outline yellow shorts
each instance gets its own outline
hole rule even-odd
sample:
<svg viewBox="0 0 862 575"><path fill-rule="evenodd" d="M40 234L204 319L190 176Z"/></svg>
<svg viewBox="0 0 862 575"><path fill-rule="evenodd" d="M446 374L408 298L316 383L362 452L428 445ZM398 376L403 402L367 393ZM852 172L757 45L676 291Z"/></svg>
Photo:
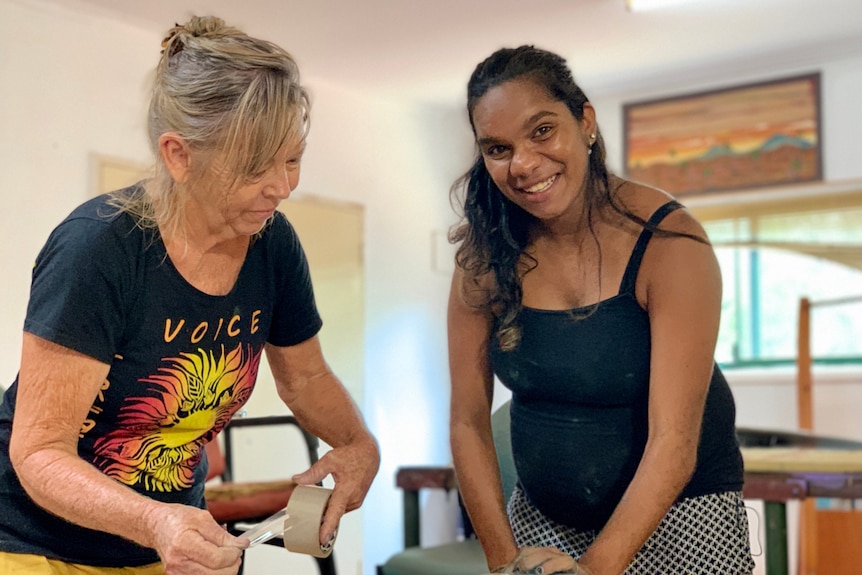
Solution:
<svg viewBox="0 0 862 575"><path fill-rule="evenodd" d="M161 563L157 563L138 567L125 567L119 568L97 567L67 563L37 555L0 552L0 574L7 575L118 575L165 575L165 571Z"/></svg>

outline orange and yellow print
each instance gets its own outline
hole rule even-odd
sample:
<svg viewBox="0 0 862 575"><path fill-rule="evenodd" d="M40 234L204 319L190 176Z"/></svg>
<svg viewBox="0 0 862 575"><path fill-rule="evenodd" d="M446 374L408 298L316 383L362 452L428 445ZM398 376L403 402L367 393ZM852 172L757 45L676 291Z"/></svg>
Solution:
<svg viewBox="0 0 862 575"><path fill-rule="evenodd" d="M212 352L181 353L179 357L167 358L157 374L140 380L158 393L152 396L127 398L120 410L116 429L95 442L95 464L107 475L127 485L139 486L148 491L170 492L188 488L194 484L194 469L202 456L203 446L217 434L250 396L257 376L262 351L240 345L227 353L223 347L218 357Z"/></svg>

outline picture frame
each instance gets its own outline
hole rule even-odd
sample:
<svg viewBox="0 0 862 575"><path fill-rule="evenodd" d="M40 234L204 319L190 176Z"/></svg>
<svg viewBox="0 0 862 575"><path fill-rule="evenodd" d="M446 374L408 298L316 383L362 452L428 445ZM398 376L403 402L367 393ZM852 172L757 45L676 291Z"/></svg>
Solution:
<svg viewBox="0 0 862 575"><path fill-rule="evenodd" d="M822 180L820 72L702 92L624 104L624 172L627 178L657 187L677 196L784 185Z"/></svg>
<svg viewBox="0 0 862 575"><path fill-rule="evenodd" d="M151 168L140 163L125 159L97 154L91 154L92 195L95 196L129 186L150 175Z"/></svg>

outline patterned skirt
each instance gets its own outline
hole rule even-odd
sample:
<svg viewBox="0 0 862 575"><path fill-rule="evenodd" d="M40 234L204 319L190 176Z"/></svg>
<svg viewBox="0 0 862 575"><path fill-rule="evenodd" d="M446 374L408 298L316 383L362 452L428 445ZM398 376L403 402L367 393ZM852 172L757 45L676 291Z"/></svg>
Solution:
<svg viewBox="0 0 862 575"><path fill-rule="evenodd" d="M750 546L748 521L741 492L724 492L685 499L673 506L627 568L624 575L751 575L754 567ZM508 502L508 512L518 546L555 547L578 559L596 538L597 531L579 531L548 519L530 503L519 484Z"/></svg>

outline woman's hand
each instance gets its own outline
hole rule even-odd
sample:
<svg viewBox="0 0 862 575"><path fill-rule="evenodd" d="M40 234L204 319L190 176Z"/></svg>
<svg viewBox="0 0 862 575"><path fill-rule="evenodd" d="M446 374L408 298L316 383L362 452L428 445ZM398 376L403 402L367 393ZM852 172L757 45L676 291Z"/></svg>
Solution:
<svg viewBox="0 0 862 575"><path fill-rule="evenodd" d="M550 547L526 547L520 549L516 557L508 564L495 569L493 573L505 573L539 575L548 575L556 573L562 573L582 575L595 575L583 567L579 566L574 558L556 548Z"/></svg>
<svg viewBox="0 0 862 575"><path fill-rule="evenodd" d="M232 536L223 528L216 523L208 512L190 506L174 504L161 505L147 519L153 538L153 545L162 561L167 575L235 575L240 567L242 556L242 550L248 547L249 543L247 539Z"/></svg>
<svg viewBox="0 0 862 575"><path fill-rule="evenodd" d="M377 443L366 427L360 412L350 395L329 367L323 357L318 337L314 336L294 346L281 347L268 344L266 348L267 357L280 397L306 431L319 438L333 448L308 470L292 477L297 483L306 485L318 483L331 474L336 484L329 500L320 531L320 543L325 546L331 542L341 517L347 512L359 508L379 468L380 456Z"/></svg>
<svg viewBox="0 0 862 575"><path fill-rule="evenodd" d="M342 516L346 513L360 507L379 468L380 456L377 444L370 438L335 448L328 452L308 470L291 478L298 483L306 485L318 483L331 474L335 484L326 509L320 532L320 541L322 545L328 544L333 537Z"/></svg>

